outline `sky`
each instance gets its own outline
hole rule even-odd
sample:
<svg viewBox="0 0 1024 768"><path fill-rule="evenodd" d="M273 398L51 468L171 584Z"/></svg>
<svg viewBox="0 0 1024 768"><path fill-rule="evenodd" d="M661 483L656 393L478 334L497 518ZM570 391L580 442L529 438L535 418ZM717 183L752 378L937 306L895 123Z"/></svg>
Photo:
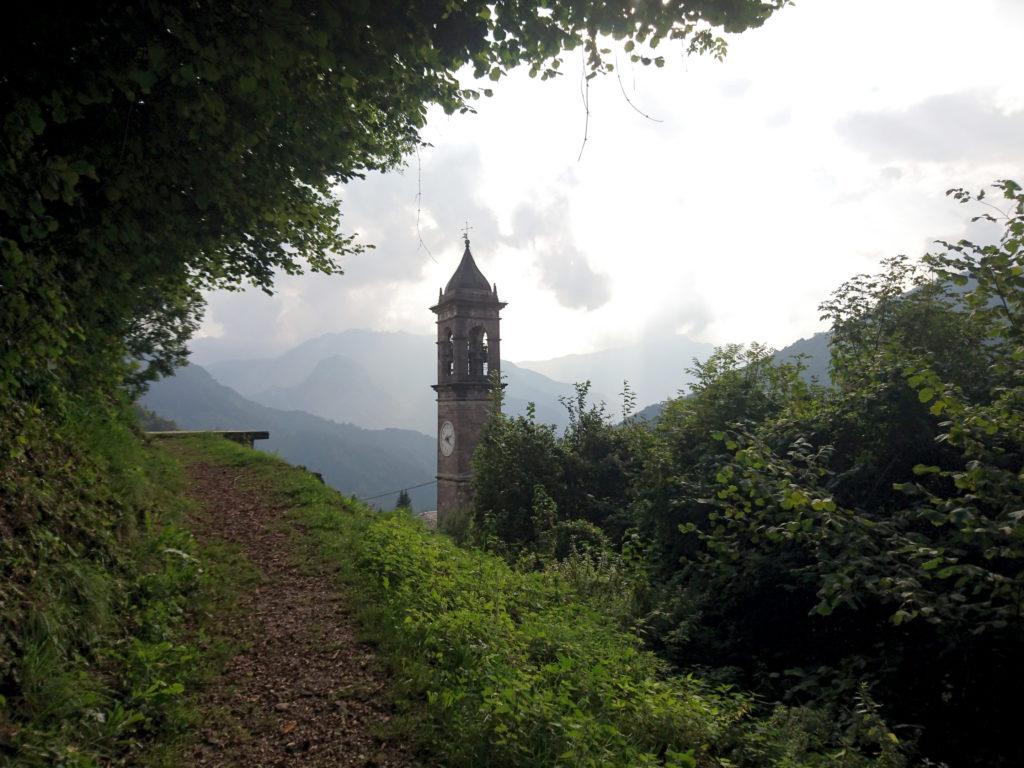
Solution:
<svg viewBox="0 0 1024 768"><path fill-rule="evenodd" d="M428 310L460 259L466 221L476 262L508 305L502 316L502 356L515 362L628 345L655 334L677 333L715 344L758 341L781 347L824 328L817 307L844 279L873 270L886 255L926 253L934 240L983 235L967 219L981 210L965 208L944 196L949 187L980 188L999 178L1024 179L1024 78L1020 74L1019 45L1024 36L1024 0L800 0L757 29L730 37L726 59L686 56L682 48L662 43L665 68L633 66L620 54L618 73L590 80L588 124L581 94L582 59L568 58L564 77L541 83L516 70L476 104L477 114L450 116L433 110L422 138L431 143L400 172L375 174L339 190L343 200L342 228L377 248L342 260L345 275L282 277L272 298L257 291L210 294L201 336L202 359L271 356L322 333L356 328L433 334L435 316Z"/></svg>

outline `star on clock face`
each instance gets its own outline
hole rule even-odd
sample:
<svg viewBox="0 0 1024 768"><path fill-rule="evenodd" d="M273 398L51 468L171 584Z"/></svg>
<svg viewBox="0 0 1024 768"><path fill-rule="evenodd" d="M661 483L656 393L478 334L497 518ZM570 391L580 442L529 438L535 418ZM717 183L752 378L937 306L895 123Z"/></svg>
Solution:
<svg viewBox="0 0 1024 768"><path fill-rule="evenodd" d="M443 456L448 457L453 453L455 445L455 432L453 424L449 421L445 421L442 425L439 432L439 438L440 450Z"/></svg>

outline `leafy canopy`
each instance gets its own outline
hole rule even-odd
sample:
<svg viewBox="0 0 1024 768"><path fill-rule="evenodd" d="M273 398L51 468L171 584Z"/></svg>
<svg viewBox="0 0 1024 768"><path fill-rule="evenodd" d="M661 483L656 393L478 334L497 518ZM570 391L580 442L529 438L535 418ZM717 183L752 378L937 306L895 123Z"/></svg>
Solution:
<svg viewBox="0 0 1024 768"><path fill-rule="evenodd" d="M664 40L685 40L692 51L722 54L721 30L733 32L759 25L787 0L675 0L665 3L431 2L287 0L169 3L77 3L55 16L47 4L22 4L8 13L0 33L0 146L0 338L0 399L37 396L58 381L102 387L124 380L124 359L144 362L130 379L136 386L181 362L202 310L201 290L252 284L270 292L275 272L338 271L338 256L362 247L340 230L336 185L371 171L393 168L417 143L429 104L449 112L468 111L481 92L461 87L456 72L465 67L494 81L521 63L545 79L559 73L563 52L584 46L593 72L612 69L600 42L609 36L625 41L636 62L662 64L652 51Z"/></svg>

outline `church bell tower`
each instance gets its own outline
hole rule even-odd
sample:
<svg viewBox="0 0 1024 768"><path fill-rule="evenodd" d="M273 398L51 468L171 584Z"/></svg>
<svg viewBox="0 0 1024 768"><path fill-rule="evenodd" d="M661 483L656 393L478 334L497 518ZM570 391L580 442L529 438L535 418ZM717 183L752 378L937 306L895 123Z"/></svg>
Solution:
<svg viewBox="0 0 1024 768"><path fill-rule="evenodd" d="M431 310L437 315L437 384L432 387L437 393L438 430L437 463L437 502L438 524L441 528L452 513L472 502L472 475L471 458L481 431L491 409L491 377L500 374L500 310L507 305L498 299L496 286L491 287L473 260L467 231L462 260Z"/></svg>

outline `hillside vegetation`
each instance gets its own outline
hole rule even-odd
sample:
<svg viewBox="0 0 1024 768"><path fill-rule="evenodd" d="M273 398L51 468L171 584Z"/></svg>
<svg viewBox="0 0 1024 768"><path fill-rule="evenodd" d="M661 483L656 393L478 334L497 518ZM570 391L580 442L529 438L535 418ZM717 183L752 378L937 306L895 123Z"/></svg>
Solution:
<svg viewBox="0 0 1024 768"><path fill-rule="evenodd" d="M436 471L436 443L431 437L411 430L395 429L372 430L320 418L305 411L285 411L255 403L216 381L201 366L189 365L176 370L174 374L153 384L140 400L141 405L170 418L183 429L234 429L269 430L270 438L257 444L260 449L278 453L288 461L306 466L322 474L326 482L353 495L366 497L431 481ZM436 508L436 492L432 486L411 489L413 506L420 511ZM393 508L398 496L396 492L374 500L375 505Z"/></svg>
<svg viewBox="0 0 1024 768"><path fill-rule="evenodd" d="M161 752L177 743L194 725L195 711L185 694L215 667L224 649L219 641L185 630L188 620L196 630L200 614L214 605L225 611L223 601L248 574L245 565L226 550L199 550L181 519L186 506L180 469L168 456L145 445L134 428L134 414L125 404L69 401L48 413L8 413L0 423L0 445L6 453L0 472L0 765L82 768L144 760L159 764Z"/></svg>
<svg viewBox="0 0 1024 768"><path fill-rule="evenodd" d="M947 243L918 265L903 257L887 260L880 274L855 276L822 304L822 312L831 322L831 387L809 384L797 362L780 361L764 346L726 346L692 368L692 392L668 403L654 426L632 416L628 387L622 417L586 405L586 384L567 405L571 423L564 436L530 418L492 417L474 456L476 505L473 516L453 521L452 532L525 567L566 573L677 668L756 692L761 701L803 705L823 714L838 738L867 711L879 717L907 757L958 766L1016 766L1024 762L1013 706L1024 675L1024 195L1017 183L997 183L1000 199L1002 236L995 244Z"/></svg>
<svg viewBox="0 0 1024 768"><path fill-rule="evenodd" d="M273 457L220 440L191 440L193 458L229 466L270 493L317 556L353 587L360 623L394 670L394 701L401 714L399 727L420 746L425 763L455 766L710 766L897 766L903 763L873 710L866 710L838 744L822 715L806 708L777 706L762 717L751 697L689 675L673 675L653 653L642 649L638 638L579 590L568 573L514 568L502 558L479 549L463 549L400 511L382 516ZM875 760L856 753L854 743L875 745Z"/></svg>
<svg viewBox="0 0 1024 768"><path fill-rule="evenodd" d="M830 366L831 355L830 346L831 334L827 332L819 332L806 339L801 339L775 352L772 356L775 362L794 364L802 380L809 384L830 385L831 381ZM650 422L656 421L668 406L668 401L662 401L644 407L631 414L632 418ZM684 385L677 385L677 391L681 393L692 387L694 380L688 377ZM708 349L708 354L691 358L695 361L707 359L713 350ZM692 368L687 370L687 376L692 377L696 370ZM642 402L637 396L637 402Z"/></svg>

